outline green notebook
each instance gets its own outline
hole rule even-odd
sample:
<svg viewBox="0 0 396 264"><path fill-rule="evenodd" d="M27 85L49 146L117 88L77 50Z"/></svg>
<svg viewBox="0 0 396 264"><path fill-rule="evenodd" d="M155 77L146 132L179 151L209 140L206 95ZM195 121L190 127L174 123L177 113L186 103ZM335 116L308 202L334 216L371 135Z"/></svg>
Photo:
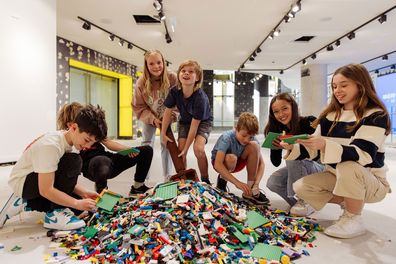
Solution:
<svg viewBox="0 0 396 264"><path fill-rule="evenodd" d="M140 150L136 148L132 147L132 148L127 149L116 152L121 155L126 156L130 153L140 153Z"/></svg>
<svg viewBox="0 0 396 264"><path fill-rule="evenodd" d="M273 146L273 144L272 143L275 138L280 136L283 134L279 133L269 132L265 139L265 140L262 145L263 148L278 149L277 147Z"/></svg>
<svg viewBox="0 0 396 264"><path fill-rule="evenodd" d="M301 135L296 135L288 137L282 138L281 136L281 140L289 144L295 144L295 141L298 139L306 139L310 136L307 134L299 134Z"/></svg>

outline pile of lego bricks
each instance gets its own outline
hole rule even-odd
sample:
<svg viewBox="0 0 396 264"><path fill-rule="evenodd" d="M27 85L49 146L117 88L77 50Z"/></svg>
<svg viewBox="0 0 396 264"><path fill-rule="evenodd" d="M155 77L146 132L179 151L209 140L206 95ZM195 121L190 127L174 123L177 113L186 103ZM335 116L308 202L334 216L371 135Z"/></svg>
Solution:
<svg viewBox="0 0 396 264"><path fill-rule="evenodd" d="M89 259L92 263L288 263L292 260L303 255L309 255L307 249L313 247L312 243L315 239L315 232L321 228L312 219L291 217L286 212L264 208L259 208L247 203L242 199L230 193L223 193L208 185L199 182L185 181L173 183L177 185L176 193L158 195L159 192L133 199L120 199L111 210L100 209L90 217L85 228L69 232L51 232L52 239L58 246L66 249L65 253L72 259L83 260Z"/></svg>

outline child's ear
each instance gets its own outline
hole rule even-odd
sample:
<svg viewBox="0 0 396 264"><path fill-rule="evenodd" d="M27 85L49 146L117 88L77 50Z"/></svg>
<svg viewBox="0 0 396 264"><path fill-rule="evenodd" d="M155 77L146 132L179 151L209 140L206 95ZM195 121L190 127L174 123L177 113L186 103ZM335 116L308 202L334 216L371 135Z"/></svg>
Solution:
<svg viewBox="0 0 396 264"><path fill-rule="evenodd" d="M71 130L76 131L78 127L79 126L75 123L68 123L69 130Z"/></svg>

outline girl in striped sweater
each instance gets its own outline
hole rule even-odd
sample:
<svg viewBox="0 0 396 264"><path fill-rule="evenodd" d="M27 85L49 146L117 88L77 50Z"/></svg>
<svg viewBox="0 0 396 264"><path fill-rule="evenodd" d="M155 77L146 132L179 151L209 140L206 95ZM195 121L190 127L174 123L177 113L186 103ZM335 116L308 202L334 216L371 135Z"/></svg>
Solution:
<svg viewBox="0 0 396 264"><path fill-rule="evenodd" d="M317 126L315 132L309 139L297 140L298 144L290 145L282 143L289 152L286 156L286 160L320 157L321 162L326 165L326 171L313 174L302 178L294 183L293 187L298 197L307 202L306 207L312 206L315 210L319 210L329 203L337 203L344 209L344 213L337 222L324 230L327 235L340 238L350 238L365 234L365 229L361 217L361 213L365 203L372 203L381 201L390 191L390 187L386 179L386 166L384 162L384 142L390 131L391 126L388 112L376 93L374 85L368 72L364 66L359 64L349 64L336 70L333 76L331 85L333 93L330 103L313 124Z"/></svg>

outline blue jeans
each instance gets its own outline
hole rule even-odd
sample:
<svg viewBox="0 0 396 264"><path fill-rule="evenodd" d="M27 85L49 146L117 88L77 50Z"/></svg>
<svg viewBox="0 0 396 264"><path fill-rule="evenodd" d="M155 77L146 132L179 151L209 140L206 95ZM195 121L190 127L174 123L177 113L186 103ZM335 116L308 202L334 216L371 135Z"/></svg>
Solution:
<svg viewBox="0 0 396 264"><path fill-rule="evenodd" d="M272 191L276 193L282 197L288 204L292 206L296 203L295 194L292 186L294 182L307 175L324 171L324 166L317 162L309 160L286 160L286 166L274 172L269 178L267 182L267 187Z"/></svg>
<svg viewBox="0 0 396 264"><path fill-rule="evenodd" d="M163 177L164 177L166 181L172 174L172 170L173 166L171 157L169 152L166 147L161 143L161 154L163 173ZM154 144L155 138L156 127L143 123L142 128L142 145L148 145L154 148ZM150 171L149 174L147 175L150 175Z"/></svg>

